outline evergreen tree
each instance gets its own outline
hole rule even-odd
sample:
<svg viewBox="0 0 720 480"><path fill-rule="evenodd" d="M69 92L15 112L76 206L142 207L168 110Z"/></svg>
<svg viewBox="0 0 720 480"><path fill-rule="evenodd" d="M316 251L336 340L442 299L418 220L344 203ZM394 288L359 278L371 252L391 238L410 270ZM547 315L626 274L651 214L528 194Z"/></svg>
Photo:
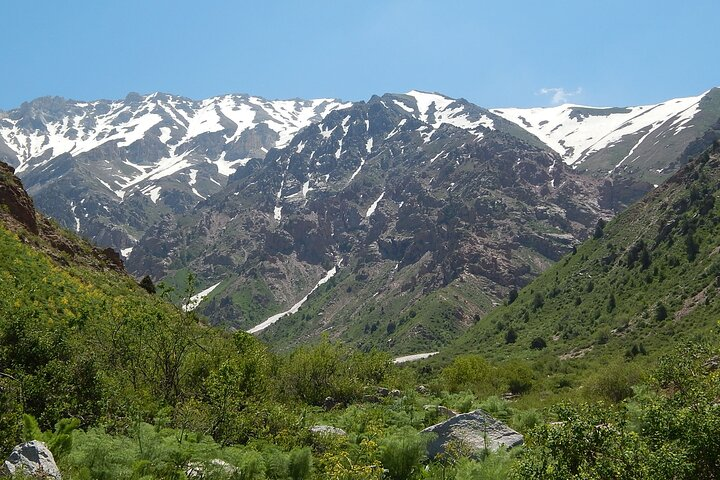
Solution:
<svg viewBox="0 0 720 480"><path fill-rule="evenodd" d="M156 292L156 288L150 276L146 275L140 282L139 285L150 294L155 294Z"/></svg>

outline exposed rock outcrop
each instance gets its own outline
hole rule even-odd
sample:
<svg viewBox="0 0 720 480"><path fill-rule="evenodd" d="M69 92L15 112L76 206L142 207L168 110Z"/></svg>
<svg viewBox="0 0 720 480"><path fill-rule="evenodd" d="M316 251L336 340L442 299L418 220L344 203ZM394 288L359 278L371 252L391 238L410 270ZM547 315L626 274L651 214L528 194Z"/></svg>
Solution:
<svg viewBox="0 0 720 480"><path fill-rule="evenodd" d="M4 463L1 477L6 475L13 476L21 474L34 478L43 479L61 480L62 476L55 462L53 455L44 443L34 440L16 446Z"/></svg>
<svg viewBox="0 0 720 480"><path fill-rule="evenodd" d="M496 451L501 448L511 448L523 444L523 436L506 425L479 409L472 412L457 415L445 421L424 429L422 433L433 433L438 436L428 444L428 453L432 459L439 454L443 453L450 444L454 444L470 455L478 455L484 450Z"/></svg>
<svg viewBox="0 0 720 480"><path fill-rule="evenodd" d="M0 205L6 206L6 212L0 211L0 215L6 213L16 221L23 225L26 229L34 234L38 234L38 226L33 201L24 189L21 181L15 175L12 167L4 163L0 162Z"/></svg>

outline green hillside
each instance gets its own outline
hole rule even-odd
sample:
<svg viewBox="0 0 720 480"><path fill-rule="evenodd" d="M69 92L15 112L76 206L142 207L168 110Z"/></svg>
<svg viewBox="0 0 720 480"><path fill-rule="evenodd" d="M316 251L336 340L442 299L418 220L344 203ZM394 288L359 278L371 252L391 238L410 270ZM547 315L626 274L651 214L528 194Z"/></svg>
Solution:
<svg viewBox="0 0 720 480"><path fill-rule="evenodd" d="M0 459L5 459L16 444L34 439L44 441L52 451L65 479L184 479L199 471L204 479L329 479L434 478L492 469L507 473L514 458L502 453L486 464L457 455L458 465L427 461L424 448L428 440L418 431L442 419L437 410L423 408L427 404L471 407L464 397L438 392L416 393L413 371L394 368L387 353L362 353L325 339L281 356L274 355L253 336L209 327L204 320L169 303L161 286L154 295L139 286L113 258L39 215L11 169L0 163L0 376ZM312 434L313 425L332 425L348 432L341 436ZM390 396L390 388L403 388Z"/></svg>
<svg viewBox="0 0 720 480"><path fill-rule="evenodd" d="M720 146L697 159L636 206L596 230L595 236L484 318L475 315L468 333L437 357L413 367L393 366L387 353L357 351L325 338L287 353L274 354L254 336L209 327L203 319L168 302L162 286L155 295L138 286L109 251L102 252L37 214L18 180L6 168L0 181L0 446L0 458L19 442L37 438L49 444L66 479L186 479L194 465L205 469L204 479L498 479L713 478L720 467L720 414L720 356L717 349L720 276ZM527 447L469 458L466 446L456 445L447 457L427 459L422 429L444 419L440 406L463 412L481 408L526 435ZM464 290L452 285L424 298L413 317L444 320L447 297L457 300ZM328 424L348 432L340 437L316 436L309 428Z"/></svg>
<svg viewBox="0 0 720 480"><path fill-rule="evenodd" d="M614 368L625 371L650 369L659 357L688 342L716 341L720 311L720 174L720 149L717 145L710 151L706 152L653 192L605 225L601 221L593 236L519 292L482 319L457 341L434 360L438 364L462 353L475 352L490 360L516 358L533 364L542 375L549 389L575 394L556 386L582 384L592 374Z"/></svg>

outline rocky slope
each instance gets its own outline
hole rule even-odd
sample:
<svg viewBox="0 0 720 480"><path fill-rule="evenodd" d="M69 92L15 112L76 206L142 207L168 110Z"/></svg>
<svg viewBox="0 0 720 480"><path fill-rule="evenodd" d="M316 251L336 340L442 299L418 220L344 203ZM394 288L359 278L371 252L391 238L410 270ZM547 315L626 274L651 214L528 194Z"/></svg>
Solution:
<svg viewBox="0 0 720 480"><path fill-rule="evenodd" d="M654 358L685 341L701 341L715 334L720 313L720 200L720 143L716 143L712 148L693 160L662 185L622 213L577 249L544 273L512 299L476 324L444 353L451 356L460 352L477 351L489 358L549 358L563 360L586 357L617 357L617 351L624 351L628 359L647 356Z"/></svg>
<svg viewBox="0 0 720 480"><path fill-rule="evenodd" d="M123 262L117 252L110 248L100 249L91 245L61 228L56 223L35 211L33 201L25 190L19 178L15 175L12 167L0 161L0 225L7 229L16 233L22 242L46 254L60 265L81 265L102 271L113 270L124 272Z"/></svg>
<svg viewBox="0 0 720 480"><path fill-rule="evenodd" d="M262 158L271 148L285 145L298 130L345 104L331 99L274 101L245 95L229 95L198 101L166 94L157 93L150 95L129 94L124 100L81 102L54 97L40 98L9 112L0 112L0 159L16 167L40 209L68 228L116 249L129 249L145 230L162 215L184 212L222 187L228 176L239 166L256 157Z"/></svg>
<svg viewBox="0 0 720 480"><path fill-rule="evenodd" d="M0 154L16 167L40 208L64 225L122 251L132 272L138 276L149 273L183 289L188 272L197 274L199 293L192 302L215 322L262 333L279 345L297 343L325 331L368 347L381 345L402 352L438 346L468 328L512 288L523 286L590 232L598 218L608 218L681 166L689 156L718 138L720 130L720 94L716 88L702 95L651 106L606 109L563 105L553 109L484 109L461 99L416 91L345 104L331 100L269 102L255 97L233 95L197 101L162 94L130 95L123 101L73 102L55 98L40 99L0 115Z"/></svg>
<svg viewBox="0 0 720 480"><path fill-rule="evenodd" d="M578 170L602 178L608 176L618 182L635 185L635 189L648 190L668 178L688 161L689 157L700 153L720 137L720 88L714 88L697 96L673 99L655 105L603 108L567 104L555 107L522 109L511 108L493 109L493 112L515 123L534 135L563 157L564 161Z"/></svg>
<svg viewBox="0 0 720 480"><path fill-rule="evenodd" d="M172 223L161 223L141 240L127 263L132 272L148 272L181 284L186 271L196 272L203 288L213 286L199 309L214 321L247 330L290 307L294 315L278 319L276 324L259 330L279 346L302 342L325 331L365 346L389 346L394 350L436 346L463 331L512 287L525 284L589 233L599 218L613 215L612 189L598 181L575 174L559 158L509 121L465 102L412 92L408 95L384 95L328 114L324 120L299 132L285 149L272 150L263 162L251 161L231 176L226 188L200 204L176 229ZM448 298L434 298L433 293L447 287L456 289ZM422 302L433 302L432 307L419 310ZM313 290L304 304L297 305Z"/></svg>

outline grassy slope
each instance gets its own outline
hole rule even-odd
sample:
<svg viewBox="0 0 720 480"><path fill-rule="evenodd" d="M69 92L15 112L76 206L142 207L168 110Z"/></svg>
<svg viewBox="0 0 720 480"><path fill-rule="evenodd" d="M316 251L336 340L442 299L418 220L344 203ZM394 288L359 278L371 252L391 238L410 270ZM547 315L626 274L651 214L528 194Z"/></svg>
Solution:
<svg viewBox="0 0 720 480"><path fill-rule="evenodd" d="M484 318L445 352L446 356L467 352L479 352L489 358L521 358L545 362L578 358L572 364L582 368L595 368L599 359L620 358L634 346L654 357L683 340L702 338L712 333L720 314L720 201L720 150L716 147L713 152L702 156L653 192L605 226L602 237L589 240L526 287L512 304L500 307ZM540 337L548 344L546 349L531 349L531 341ZM515 343L507 343L506 335L511 328L517 335ZM639 362L648 360L641 354L636 357Z"/></svg>

